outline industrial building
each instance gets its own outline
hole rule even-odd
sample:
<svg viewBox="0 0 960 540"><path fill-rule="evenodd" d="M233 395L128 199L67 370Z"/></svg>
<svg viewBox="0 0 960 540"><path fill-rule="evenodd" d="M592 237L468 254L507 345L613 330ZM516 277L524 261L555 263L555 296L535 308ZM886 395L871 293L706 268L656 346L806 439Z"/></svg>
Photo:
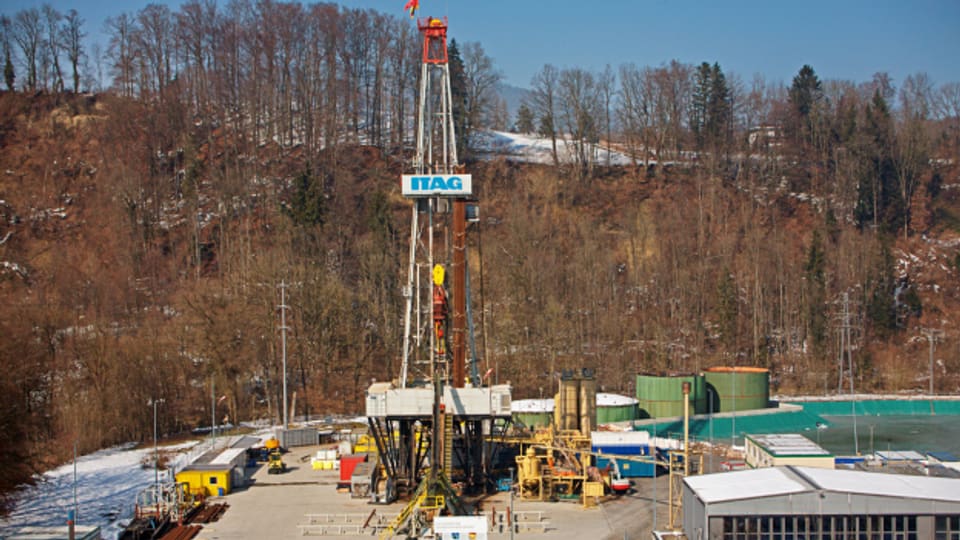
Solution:
<svg viewBox="0 0 960 540"><path fill-rule="evenodd" d="M952 479L807 467L785 466L688 477L683 479L683 530L686 538L710 540L733 539L764 539L825 538L836 539L889 538L927 540L960 538L960 480Z"/></svg>
<svg viewBox="0 0 960 540"><path fill-rule="evenodd" d="M745 460L748 466L753 468L770 467L791 465L832 469L835 465L835 459L834 455L808 439L798 434L771 434L767 435L746 435L745 440Z"/></svg>

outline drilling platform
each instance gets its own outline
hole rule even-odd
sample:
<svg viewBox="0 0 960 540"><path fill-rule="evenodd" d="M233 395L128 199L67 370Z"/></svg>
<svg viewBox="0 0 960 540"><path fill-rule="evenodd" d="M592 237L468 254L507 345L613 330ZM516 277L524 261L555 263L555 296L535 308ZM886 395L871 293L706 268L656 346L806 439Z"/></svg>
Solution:
<svg viewBox="0 0 960 540"><path fill-rule="evenodd" d="M371 501L387 504L399 499L410 501L384 533L385 538L400 533L415 537L429 528L435 515L464 515L460 494L485 491L495 485L491 467L496 447L493 435L505 432L511 417L511 390L509 385L484 386L474 346L467 355L467 341L473 342L466 238L469 222L477 220L478 208L472 192L472 177L458 161L448 58L446 18L426 17L416 21L423 40L413 174L402 174L402 194L411 200L408 278L403 289L406 302L401 370L394 382L372 383L366 394L366 412L370 433L376 443L379 460L371 479Z"/></svg>

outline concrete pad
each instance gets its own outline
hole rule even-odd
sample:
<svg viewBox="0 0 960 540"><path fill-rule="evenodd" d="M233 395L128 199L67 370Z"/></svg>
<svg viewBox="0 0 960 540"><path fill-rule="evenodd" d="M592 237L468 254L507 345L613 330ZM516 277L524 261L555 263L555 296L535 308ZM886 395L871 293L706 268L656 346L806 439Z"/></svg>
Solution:
<svg viewBox="0 0 960 540"><path fill-rule="evenodd" d="M374 522L380 516L395 517L405 504L373 505L366 499L352 499L348 493L338 493L336 487L340 471L312 469L309 460L320 447L302 447L283 455L289 471L282 474L269 475L265 464L247 471L251 484L215 501L228 503L229 507L218 522L206 524L197 538L201 540L225 540L258 538L279 540L305 538L304 532L317 533L322 529L319 515L339 514L348 519L336 519L343 527L328 527L332 531L339 529L346 534L309 534L309 538L325 539L374 536L373 529L358 530L367 516L375 512ZM515 538L564 538L621 540L625 538L649 539L652 525L651 479L636 479L636 492L602 503L599 507L586 508L575 502L543 502L514 500L514 511L528 518ZM489 514L507 509L510 504L508 493L498 493L471 501L480 511ZM657 480L658 528L665 528L668 516L667 496L668 482L664 476ZM503 539L510 538L509 528L491 527L490 538Z"/></svg>

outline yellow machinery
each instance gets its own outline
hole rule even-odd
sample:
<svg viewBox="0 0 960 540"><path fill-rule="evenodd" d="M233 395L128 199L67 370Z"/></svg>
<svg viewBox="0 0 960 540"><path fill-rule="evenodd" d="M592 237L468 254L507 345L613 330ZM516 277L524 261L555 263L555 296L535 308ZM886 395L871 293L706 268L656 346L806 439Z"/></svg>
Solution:
<svg viewBox="0 0 960 540"><path fill-rule="evenodd" d="M530 446L526 451L525 455L516 456L517 469L518 473L517 482L521 499L536 500L548 500L552 495L552 484L549 469L544 474L541 460L534 447Z"/></svg>
<svg viewBox="0 0 960 540"><path fill-rule="evenodd" d="M270 450L268 457L268 474L278 474L286 472L286 466L282 459L282 455L279 449Z"/></svg>
<svg viewBox="0 0 960 540"><path fill-rule="evenodd" d="M282 452L280 448L279 441L274 438L266 440L264 447L268 450L268 474L279 474L286 471L286 466L282 459Z"/></svg>

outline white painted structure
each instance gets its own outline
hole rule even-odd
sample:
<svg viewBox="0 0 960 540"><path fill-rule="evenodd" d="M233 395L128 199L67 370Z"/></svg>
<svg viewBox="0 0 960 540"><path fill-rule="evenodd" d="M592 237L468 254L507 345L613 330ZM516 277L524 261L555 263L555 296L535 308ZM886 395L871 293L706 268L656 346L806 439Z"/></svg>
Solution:
<svg viewBox="0 0 960 540"><path fill-rule="evenodd" d="M770 434L768 435L748 435L745 439L745 460L748 466L756 468L792 465L833 469L835 465L835 457L831 453L812 441L798 434Z"/></svg>
<svg viewBox="0 0 960 540"><path fill-rule="evenodd" d="M683 529L687 537L708 540L731 538L744 540L786 538L916 538L920 540L960 537L960 479L954 479L804 467L786 466L688 477L683 479Z"/></svg>

